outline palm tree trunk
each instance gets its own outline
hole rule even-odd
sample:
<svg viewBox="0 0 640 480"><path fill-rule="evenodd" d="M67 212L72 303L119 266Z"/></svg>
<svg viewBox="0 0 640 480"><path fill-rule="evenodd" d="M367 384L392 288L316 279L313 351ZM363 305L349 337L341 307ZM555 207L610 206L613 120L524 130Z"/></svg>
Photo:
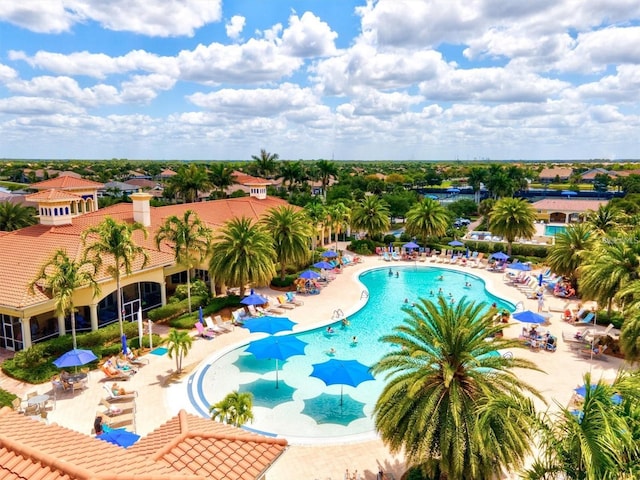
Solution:
<svg viewBox="0 0 640 480"><path fill-rule="evenodd" d="M187 268L186 272L187 276L187 288L188 306L188 310L189 314L192 313L191 295L190 288L190 268Z"/></svg>
<svg viewBox="0 0 640 480"><path fill-rule="evenodd" d="M123 327L122 304L121 292L120 277L119 273L116 278L117 307L118 311L117 313L119 323L120 333L120 338L124 335Z"/></svg>
<svg viewBox="0 0 640 480"><path fill-rule="evenodd" d="M75 322L75 315L74 306L72 302L70 305L70 315L71 325L72 337L73 349L75 350L77 347L76 333Z"/></svg>

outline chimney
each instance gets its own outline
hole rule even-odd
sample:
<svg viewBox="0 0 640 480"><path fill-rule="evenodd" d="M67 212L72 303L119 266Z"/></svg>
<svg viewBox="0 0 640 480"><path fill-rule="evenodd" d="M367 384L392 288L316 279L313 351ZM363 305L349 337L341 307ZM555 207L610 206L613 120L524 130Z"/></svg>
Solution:
<svg viewBox="0 0 640 480"><path fill-rule="evenodd" d="M149 227L151 224L150 201L152 195L148 193L142 192L141 190L137 192L130 195L130 197L133 203L133 213L134 221L141 223L145 227Z"/></svg>

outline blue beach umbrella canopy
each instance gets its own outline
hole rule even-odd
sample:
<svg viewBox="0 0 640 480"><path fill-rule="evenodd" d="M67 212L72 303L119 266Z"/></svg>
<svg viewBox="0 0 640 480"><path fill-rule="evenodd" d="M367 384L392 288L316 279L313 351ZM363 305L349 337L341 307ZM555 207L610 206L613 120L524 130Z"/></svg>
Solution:
<svg viewBox="0 0 640 480"><path fill-rule="evenodd" d="M412 241L413 242L409 242L403 245L404 248L408 249L412 249L419 248L419 245L416 243Z"/></svg>
<svg viewBox="0 0 640 480"><path fill-rule="evenodd" d="M338 256L336 252L332 250L328 250L324 252L320 255L324 258L334 258Z"/></svg>
<svg viewBox="0 0 640 480"><path fill-rule="evenodd" d="M531 270L531 266L525 263L520 262L516 262L508 265L507 266L508 269L520 271L529 271Z"/></svg>
<svg viewBox="0 0 640 480"><path fill-rule="evenodd" d="M541 324L546 322L546 318L543 316L529 310L524 311L515 313L511 316L517 320L524 323Z"/></svg>
<svg viewBox="0 0 640 480"><path fill-rule="evenodd" d="M297 324L286 317L266 316L254 318L244 321L243 328L247 329L252 333L263 333L274 334L279 332L292 330L293 326Z"/></svg>
<svg viewBox="0 0 640 480"><path fill-rule="evenodd" d="M356 387L361 383L365 381L374 380L369 367L356 360L347 360L331 359L326 362L312 365L313 369L311 375L323 381L327 386L337 384L341 384L341 404L342 402L342 386L346 385Z"/></svg>
<svg viewBox="0 0 640 480"><path fill-rule="evenodd" d="M325 261L321 261L313 264L313 267L321 269L333 269L334 267L335 266L330 263Z"/></svg>
<svg viewBox="0 0 640 480"><path fill-rule="evenodd" d="M90 350L77 349L73 349L65 353L61 356L52 362L57 368L63 368L81 366L91 362L97 360L97 356Z"/></svg>
<svg viewBox="0 0 640 480"><path fill-rule="evenodd" d="M306 270L299 275L299 278L306 279L315 279L320 278L320 274L314 271L310 270Z"/></svg>
<svg viewBox="0 0 640 480"><path fill-rule="evenodd" d="M504 261L511 257L510 256L501 251L491 255L491 257L497 260Z"/></svg>
<svg viewBox="0 0 640 480"><path fill-rule="evenodd" d="M447 190L448 193L459 193L460 191L460 189L453 187L449 188Z"/></svg>
<svg viewBox="0 0 640 480"><path fill-rule="evenodd" d="M576 196L577 194L577 192L570 190L563 190L561 193L562 196L568 196L566 197Z"/></svg>
<svg viewBox="0 0 640 480"><path fill-rule="evenodd" d="M127 355L128 347L127 342L127 338L126 334L123 333L122 337L121 338L121 346L123 354Z"/></svg>
<svg viewBox="0 0 640 480"><path fill-rule="evenodd" d="M465 244L461 241L455 240L452 241L447 244L454 247L462 246Z"/></svg>
<svg viewBox="0 0 640 480"><path fill-rule="evenodd" d="M112 430L104 432L96 437L99 439L116 445L125 448L129 447L133 445L140 439L140 435L128 431L124 429L112 429Z"/></svg>
<svg viewBox="0 0 640 480"><path fill-rule="evenodd" d="M287 359L292 356L299 355L303 355L307 343L293 336L270 336L250 343L246 350L254 355L257 359L275 359L276 363L276 388L278 388L278 361Z"/></svg>
<svg viewBox="0 0 640 480"><path fill-rule="evenodd" d="M260 295L255 293L253 289L252 289L249 295L244 298L240 301L241 304L248 305L263 305L268 302L268 300Z"/></svg>
<svg viewBox="0 0 640 480"><path fill-rule="evenodd" d="M200 323L204 325L204 316L202 306L200 306L198 310L198 320Z"/></svg>

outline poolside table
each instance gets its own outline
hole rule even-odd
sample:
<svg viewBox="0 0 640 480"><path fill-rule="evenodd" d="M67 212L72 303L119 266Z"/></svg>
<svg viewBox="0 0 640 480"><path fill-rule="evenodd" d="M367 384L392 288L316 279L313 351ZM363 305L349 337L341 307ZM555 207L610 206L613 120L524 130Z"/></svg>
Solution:
<svg viewBox="0 0 640 480"><path fill-rule="evenodd" d="M37 405L38 409L38 412L44 409L44 404L48 401L50 397L46 394L41 394L43 395L37 395L28 399L26 403L30 406Z"/></svg>
<svg viewBox="0 0 640 480"><path fill-rule="evenodd" d="M75 393L76 386L82 388L82 385L86 383L88 377L87 373L79 372L80 373L69 374L67 378L66 377L67 382L71 385L72 389L72 393Z"/></svg>

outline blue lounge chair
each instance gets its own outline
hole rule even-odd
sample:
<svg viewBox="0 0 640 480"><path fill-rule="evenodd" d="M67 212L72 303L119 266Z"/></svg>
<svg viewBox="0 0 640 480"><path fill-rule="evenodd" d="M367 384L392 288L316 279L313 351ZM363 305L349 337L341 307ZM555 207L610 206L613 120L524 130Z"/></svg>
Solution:
<svg viewBox="0 0 640 480"><path fill-rule="evenodd" d="M577 320L575 323L584 324L594 323L593 322L595 316L595 313L593 312L589 312L586 316L582 318Z"/></svg>

